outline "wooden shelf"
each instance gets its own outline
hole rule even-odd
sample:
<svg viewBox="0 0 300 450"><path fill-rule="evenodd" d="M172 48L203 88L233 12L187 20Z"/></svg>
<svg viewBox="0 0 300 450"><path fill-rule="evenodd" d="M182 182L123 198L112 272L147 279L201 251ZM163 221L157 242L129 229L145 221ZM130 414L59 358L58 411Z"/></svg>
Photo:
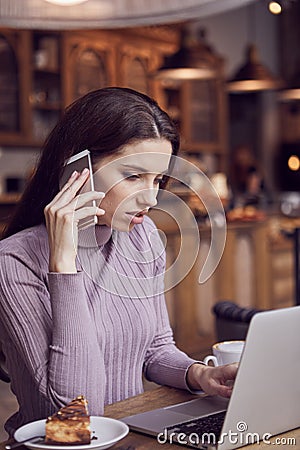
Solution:
<svg viewBox="0 0 300 450"><path fill-rule="evenodd" d="M170 113L181 134L181 147L183 151L201 155L208 154L216 158L210 158L219 171L225 171L227 147L226 102L223 71L221 65L217 80L188 82L160 81L151 76L161 64L165 56L175 51L179 35L177 27L143 27L138 29L108 30L72 30L63 32L51 30L19 30L15 32L3 30L4 42L10 49L9 43L15 37L15 43L11 57L18 70L18 77L14 72L17 82L11 82L11 90L18 84L19 98L14 91L5 93L16 110L17 119L9 121L4 107L4 116L13 130L9 133L4 131L0 132L0 145L14 145L39 147L41 142L51 130L65 107L82 95L96 89L114 85L133 88L156 99L161 106ZM7 75L2 67L0 73ZM14 80L11 75L8 80Z"/></svg>

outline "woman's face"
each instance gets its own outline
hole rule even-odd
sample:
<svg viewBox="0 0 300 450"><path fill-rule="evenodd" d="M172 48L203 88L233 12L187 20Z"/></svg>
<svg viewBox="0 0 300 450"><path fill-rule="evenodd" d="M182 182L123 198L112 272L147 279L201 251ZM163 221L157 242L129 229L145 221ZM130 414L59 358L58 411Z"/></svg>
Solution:
<svg viewBox="0 0 300 450"><path fill-rule="evenodd" d="M102 201L100 207L105 210L105 214L97 219L99 223L121 231L129 231L134 225L143 223L144 215L148 212L149 208L154 207L157 203L157 196L159 188L163 175L167 173L172 152L171 142L158 138L154 139L141 141L125 146L120 154L107 156L94 165L94 180L95 190L105 192L106 195Z"/></svg>

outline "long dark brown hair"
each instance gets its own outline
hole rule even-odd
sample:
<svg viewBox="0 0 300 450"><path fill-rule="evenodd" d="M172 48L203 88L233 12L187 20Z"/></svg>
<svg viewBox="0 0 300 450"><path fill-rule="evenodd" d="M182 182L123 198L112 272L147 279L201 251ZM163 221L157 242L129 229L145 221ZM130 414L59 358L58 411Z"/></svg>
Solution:
<svg viewBox="0 0 300 450"><path fill-rule="evenodd" d="M173 156L177 154L179 147L179 134L171 119L158 105L156 101L143 94L127 88L111 87L93 91L80 98L70 105L45 142L36 170L25 190L14 214L4 233L4 238L22 230L40 224L44 222L44 208L52 200L59 190L59 180L62 174L65 161L73 155L87 148L91 151L92 162L98 161L104 156L120 152L123 146L133 142L147 139L164 138L171 143Z"/></svg>

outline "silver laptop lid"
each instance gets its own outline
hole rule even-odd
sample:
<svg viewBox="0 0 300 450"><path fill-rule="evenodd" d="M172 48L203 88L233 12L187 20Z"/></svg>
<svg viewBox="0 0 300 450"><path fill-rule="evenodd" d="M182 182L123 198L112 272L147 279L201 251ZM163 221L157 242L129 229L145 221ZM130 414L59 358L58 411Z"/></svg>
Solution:
<svg viewBox="0 0 300 450"><path fill-rule="evenodd" d="M296 307L269 311L256 314L251 322L233 391L228 407L219 441L210 440L211 446L199 444L198 448L216 448L220 450L228 450L240 447L247 444L256 443L261 438L268 444L271 436L300 426L300 306ZM205 397L165 408L161 408L128 417L123 419L133 430L140 431L156 436L168 426L189 420L193 417L200 417L209 413L226 410L227 400L217 397Z"/></svg>
<svg viewBox="0 0 300 450"><path fill-rule="evenodd" d="M255 315L251 322L233 391L229 404L222 431L224 438L218 446L219 450L227 450L240 447L247 444L257 442L258 436L262 439L268 441L271 436L300 426L300 306L263 312Z"/></svg>

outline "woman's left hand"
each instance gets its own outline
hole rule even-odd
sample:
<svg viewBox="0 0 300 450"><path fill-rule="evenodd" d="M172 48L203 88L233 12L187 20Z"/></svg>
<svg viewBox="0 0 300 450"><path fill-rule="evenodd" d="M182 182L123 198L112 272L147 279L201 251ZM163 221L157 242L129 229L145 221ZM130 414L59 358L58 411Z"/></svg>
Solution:
<svg viewBox="0 0 300 450"><path fill-rule="evenodd" d="M197 363L190 365L187 375L187 383L192 390L202 390L206 393L212 395L218 395L229 398L231 394L234 381L237 373L238 367L237 363L220 366L215 367Z"/></svg>

